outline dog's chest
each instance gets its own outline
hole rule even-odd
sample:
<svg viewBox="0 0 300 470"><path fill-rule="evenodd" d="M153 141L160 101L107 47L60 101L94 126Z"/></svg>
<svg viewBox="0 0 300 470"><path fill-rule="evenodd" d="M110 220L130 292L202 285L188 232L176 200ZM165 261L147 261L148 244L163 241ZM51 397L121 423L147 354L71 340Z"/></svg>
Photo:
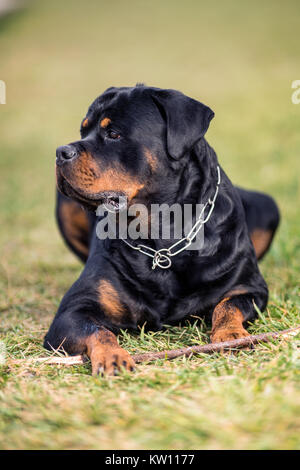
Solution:
<svg viewBox="0 0 300 470"><path fill-rule="evenodd" d="M126 304L127 318L132 327L137 327L145 325L152 329L161 328L163 324L174 323L178 322L191 315L197 316L201 316L209 309L213 302L214 297L210 291L203 286L200 287L193 282L182 282L178 276L172 275L165 278L164 282L155 283L149 279L144 283L139 282L138 287L132 296L132 290L129 295L125 294L123 300Z"/></svg>

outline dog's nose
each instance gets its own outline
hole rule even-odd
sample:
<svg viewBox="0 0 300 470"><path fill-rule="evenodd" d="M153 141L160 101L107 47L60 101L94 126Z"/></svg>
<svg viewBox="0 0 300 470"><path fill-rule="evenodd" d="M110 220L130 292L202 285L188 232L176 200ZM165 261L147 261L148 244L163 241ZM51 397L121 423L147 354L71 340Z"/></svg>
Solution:
<svg viewBox="0 0 300 470"><path fill-rule="evenodd" d="M56 153L56 160L58 164L60 164L73 158L77 156L77 152L75 148L74 147L70 145L65 145L67 146L61 146L57 148Z"/></svg>

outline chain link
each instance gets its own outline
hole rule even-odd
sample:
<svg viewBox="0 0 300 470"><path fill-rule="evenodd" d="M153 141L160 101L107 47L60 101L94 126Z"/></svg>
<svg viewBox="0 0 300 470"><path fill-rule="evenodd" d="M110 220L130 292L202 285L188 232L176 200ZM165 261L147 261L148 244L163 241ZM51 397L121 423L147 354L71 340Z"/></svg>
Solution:
<svg viewBox="0 0 300 470"><path fill-rule="evenodd" d="M209 220L213 212L221 181L220 169L217 165L217 172L218 176L217 180L216 189L212 200L209 198L208 202L204 205L196 222L186 237L183 238L176 242L168 248L164 248L157 250L142 244L135 246L130 243L127 240L123 239L121 240L133 249L142 253L153 259L152 266L153 271L157 266L162 269L166 269L170 268L172 264L171 257L175 256L188 248L191 244L201 229ZM204 214L205 210L210 205L207 217L203 220L202 218ZM182 244L185 244L180 248L177 247ZM178 249L173 252L174 248Z"/></svg>

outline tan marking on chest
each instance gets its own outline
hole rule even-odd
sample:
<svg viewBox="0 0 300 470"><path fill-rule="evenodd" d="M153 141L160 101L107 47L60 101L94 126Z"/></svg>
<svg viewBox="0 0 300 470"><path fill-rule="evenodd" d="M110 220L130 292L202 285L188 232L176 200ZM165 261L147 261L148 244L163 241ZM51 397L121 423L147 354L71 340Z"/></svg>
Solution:
<svg viewBox="0 0 300 470"><path fill-rule="evenodd" d="M124 314L124 309L120 301L119 296L116 290L110 282L106 280L101 280L98 287L99 301L106 315L114 321L119 322L122 318Z"/></svg>
<svg viewBox="0 0 300 470"><path fill-rule="evenodd" d="M158 165L157 157L152 153L149 149L145 148L144 151L145 156L150 167L152 171L155 171L157 169Z"/></svg>

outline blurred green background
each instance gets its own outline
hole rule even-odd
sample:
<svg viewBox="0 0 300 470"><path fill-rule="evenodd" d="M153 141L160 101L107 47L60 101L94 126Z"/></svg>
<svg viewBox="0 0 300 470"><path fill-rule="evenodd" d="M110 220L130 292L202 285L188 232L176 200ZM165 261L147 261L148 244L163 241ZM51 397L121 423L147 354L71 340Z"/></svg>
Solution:
<svg viewBox="0 0 300 470"><path fill-rule="evenodd" d="M138 82L157 87L178 89L210 106L216 113L206 138L216 151L222 166L235 184L268 192L276 198L282 213L281 227L271 251L260 267L269 284L271 295L268 330L288 314L292 324L299 324L299 195L300 105L291 104L292 82L300 77L300 1L259 0L242 2L230 0L195 1L159 0L102 1L104 0L26 1L21 9L0 18L0 79L5 81L7 89L7 104L0 106L0 249L1 253L0 282L1 337L6 339L12 356L39 351L41 340L64 292L80 272L81 265L67 250L60 239L54 222L54 202L55 188L54 167L56 146L78 139L80 123L91 101L109 86L131 86ZM127 446L198 446L233 447L235 441L219 436L217 440L200 434L186 443L184 425L174 441L165 441L164 433L146 444L132 435ZM29 438L17 420L26 421L21 411L17 417L3 422L5 432L4 447L59 446L62 441L55 437L46 444L42 438ZM25 398L18 389L26 389L28 377L17 372L16 379L5 385L13 398L5 407L14 410L20 397L34 410L35 395ZM240 428L241 444L249 447L280 446L275 435L277 415L269 427L270 438L267 442L245 437ZM294 447L296 441L290 438L288 421L281 430L284 447ZM217 407L211 409L211 427L218 426ZM231 404L238 415L242 411L234 398ZM287 408L300 398L293 394ZM117 445L113 438L105 441L107 446ZM85 446L96 445L92 438ZM47 385L39 394L46 393Z"/></svg>
<svg viewBox="0 0 300 470"><path fill-rule="evenodd" d="M246 186L268 191L277 197L285 216L285 209L295 217L299 198L299 139L300 107L291 103L291 82L299 77L299 3L295 1L257 1L252 2L222 1L153 1L133 0L128 2L117 0L111 4L101 0L78 1L67 0L62 3L57 1L26 2L23 10L0 20L0 78L7 83L7 104L0 107L1 148L1 176L0 199L2 224L11 227L18 237L29 237L44 226L55 233L53 222L54 164L56 147L77 138L80 122L92 100L109 86L134 85L138 80L154 86L178 89L210 106L216 114L208 135L208 141L215 147L221 163L233 181ZM6 239L7 228L0 235Z"/></svg>

